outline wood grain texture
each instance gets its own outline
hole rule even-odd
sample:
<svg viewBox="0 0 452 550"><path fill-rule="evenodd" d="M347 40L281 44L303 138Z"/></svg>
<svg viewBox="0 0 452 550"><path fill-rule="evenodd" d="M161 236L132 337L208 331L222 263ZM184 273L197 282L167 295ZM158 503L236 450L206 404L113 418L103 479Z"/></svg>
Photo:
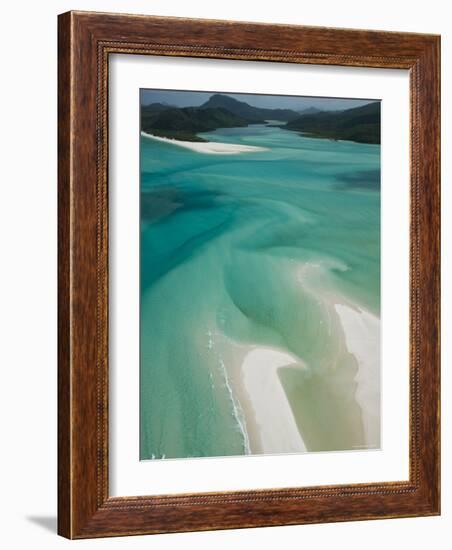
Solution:
<svg viewBox="0 0 452 550"><path fill-rule="evenodd" d="M439 458L439 210L440 206L439 183L439 37L430 35L259 24L126 15L71 12L59 16L59 338L59 478L58 531L65 537L76 538L337 521L439 514L440 507ZM410 480L389 483L200 494L138 497L108 497L108 72L108 57L113 53L198 57L409 69L411 92L410 360Z"/></svg>
<svg viewBox="0 0 452 550"><path fill-rule="evenodd" d="M70 356L71 351L70 340L70 304L71 300L69 271L70 261L70 192L71 170L70 166L71 152L70 144L71 126L70 115L71 111L70 56L70 36L69 26L70 15L66 14L60 17L60 31L58 37L58 118L59 122L58 129L58 435L58 532L67 534L71 533L70 516L66 511L72 508L71 497L71 456L70 441L71 437L70 384L71 361Z"/></svg>

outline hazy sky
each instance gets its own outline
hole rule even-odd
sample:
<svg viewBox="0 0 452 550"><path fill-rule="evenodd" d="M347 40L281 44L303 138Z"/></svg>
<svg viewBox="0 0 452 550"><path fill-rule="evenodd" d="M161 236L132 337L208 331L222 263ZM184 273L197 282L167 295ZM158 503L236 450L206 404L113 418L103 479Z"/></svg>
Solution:
<svg viewBox="0 0 452 550"><path fill-rule="evenodd" d="M296 110L302 110L311 107L315 107L324 110L339 110L351 108L363 105L375 100L371 99L353 99L331 98L299 96L286 96L224 93L229 96L257 107L270 108L288 108ZM180 107L195 106L199 106L209 99L215 93L223 93L221 92L201 92L141 89L141 100L142 104L148 104L156 102L160 102Z"/></svg>

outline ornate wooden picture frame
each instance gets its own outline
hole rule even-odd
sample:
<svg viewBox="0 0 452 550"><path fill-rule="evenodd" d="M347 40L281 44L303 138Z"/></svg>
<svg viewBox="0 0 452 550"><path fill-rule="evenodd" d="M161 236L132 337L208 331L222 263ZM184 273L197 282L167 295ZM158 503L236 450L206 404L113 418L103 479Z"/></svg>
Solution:
<svg viewBox="0 0 452 550"><path fill-rule="evenodd" d="M59 220L58 267L59 314L58 321L58 457L58 533L69 538L81 538L386 518L437 515L440 511L440 372L439 368L440 336L440 233L440 122L440 37L431 35L231 22L83 12L70 12L59 16L58 195ZM410 75L410 408L409 481L280 489L131 497L109 497L108 392L109 363L108 350L108 232L108 90L110 54L132 54L148 56L172 56L361 67L407 69Z"/></svg>

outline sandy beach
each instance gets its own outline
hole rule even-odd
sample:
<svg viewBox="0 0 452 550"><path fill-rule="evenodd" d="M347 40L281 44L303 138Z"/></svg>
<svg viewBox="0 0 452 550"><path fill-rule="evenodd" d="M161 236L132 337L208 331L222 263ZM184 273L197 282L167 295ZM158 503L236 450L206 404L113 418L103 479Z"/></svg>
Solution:
<svg viewBox="0 0 452 550"><path fill-rule="evenodd" d="M281 384L277 372L280 367L289 366L303 368L298 359L285 352L269 347L257 347L252 349L245 355L242 365L242 378L245 389L251 403L262 446L261 452L270 454L304 452L306 448L297 427L289 402Z"/></svg>
<svg viewBox="0 0 452 550"><path fill-rule="evenodd" d="M140 135L153 140L168 143L197 152L206 154L229 155L251 152L267 151L268 149L263 147L243 145L243 144L220 143L216 142L197 142L176 140L152 135L142 131Z"/></svg>
<svg viewBox="0 0 452 550"><path fill-rule="evenodd" d="M229 339L223 340L222 355L227 356L226 350L234 350L226 361L233 390L239 401L248 443L248 451L252 454L272 454L306 452L312 447L327 451L322 428L316 441L310 433L310 440L304 440L299 425L307 424L328 422L328 416L334 414L344 419L343 437L347 436L363 449L380 448L380 348L380 321L378 317L350 302L343 296L311 286L312 280L321 281L322 263L308 263L303 266L300 278L307 289L321 301L329 319L325 331L329 338L338 339L338 356L331 358L331 363L319 378L306 377L307 394L299 394L293 402L294 396L288 395L280 375L291 371L292 380L299 369L301 375L317 372L316 365L307 365L298 357L283 349L271 346L236 346ZM322 416L310 402L310 393L318 391L321 397L326 386L335 395L338 389L341 396L338 402L333 400L324 404ZM347 423L353 418L353 403L359 408L361 421L357 421L362 431L361 440L355 422ZM355 368L355 372L341 390L341 385Z"/></svg>
<svg viewBox="0 0 452 550"><path fill-rule="evenodd" d="M342 303L334 306L340 320L344 333L348 351L354 355L359 365L359 369L355 379L357 386L355 397L362 411L362 417L368 448L376 448L380 446L380 429L379 425L380 403L380 320L370 313L361 309L355 309Z"/></svg>
<svg viewBox="0 0 452 550"><path fill-rule="evenodd" d="M324 277L323 267L321 263L307 262L299 271L299 279L303 286L322 301L330 319L328 333L331 338L334 332L344 341L345 351L352 355L357 363L358 368L354 381L356 388L353 397L360 408L366 448L379 448L380 442L380 318L347 300L344 296L330 291L325 292L322 288Z"/></svg>

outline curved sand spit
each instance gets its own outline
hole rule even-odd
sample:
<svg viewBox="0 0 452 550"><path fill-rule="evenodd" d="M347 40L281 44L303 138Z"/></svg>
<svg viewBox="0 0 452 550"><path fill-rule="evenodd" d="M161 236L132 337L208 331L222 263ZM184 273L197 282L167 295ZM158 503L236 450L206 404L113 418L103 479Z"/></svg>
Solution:
<svg viewBox="0 0 452 550"><path fill-rule="evenodd" d="M227 155L238 154L246 152L256 152L269 150L266 148L262 147L228 143L210 142L199 142L185 141L155 136L141 131L141 135L147 138L189 149L200 153L209 154Z"/></svg>

